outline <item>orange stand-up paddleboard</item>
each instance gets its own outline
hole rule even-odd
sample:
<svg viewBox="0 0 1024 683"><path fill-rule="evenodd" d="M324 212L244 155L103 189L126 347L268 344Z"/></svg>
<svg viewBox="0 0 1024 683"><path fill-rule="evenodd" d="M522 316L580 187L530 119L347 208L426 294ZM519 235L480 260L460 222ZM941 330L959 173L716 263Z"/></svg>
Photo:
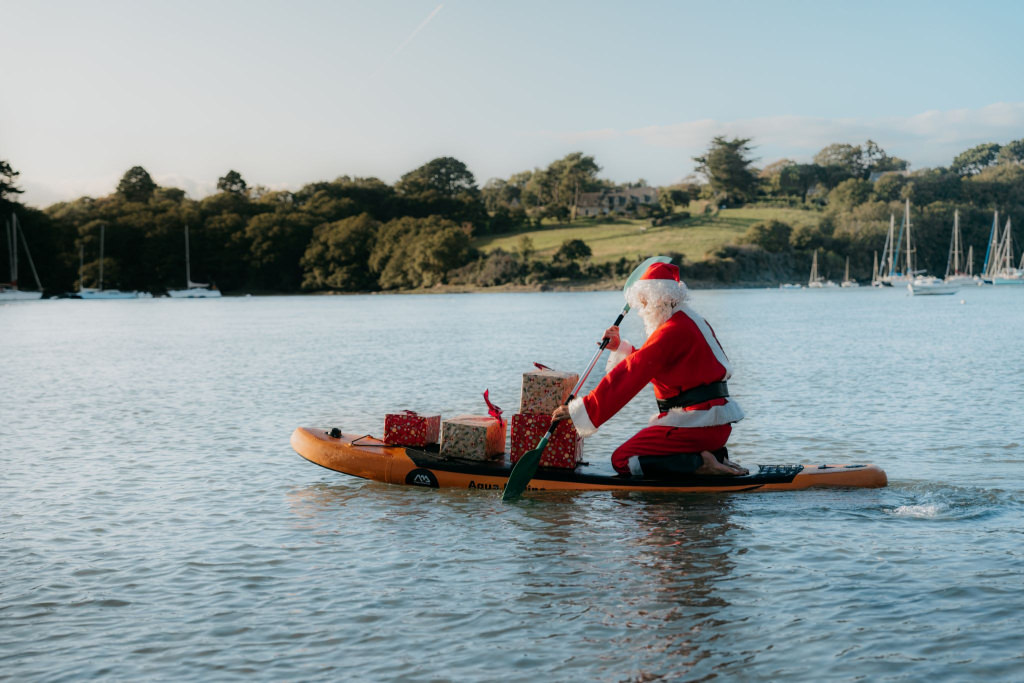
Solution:
<svg viewBox="0 0 1024 683"><path fill-rule="evenodd" d="M295 451L308 460L331 470L380 482L436 488L480 489L502 491L513 467L507 457L486 462L454 460L440 457L436 450L391 446L375 438L334 431L335 436L323 430L298 427L291 436L291 444ZM677 480L625 478L581 466L573 470L539 468L533 477L527 491L565 491L588 490L670 492L688 493L801 490L816 487L884 487L887 483L886 473L874 464L813 464L809 465L751 465L749 475L739 477L693 476Z"/></svg>

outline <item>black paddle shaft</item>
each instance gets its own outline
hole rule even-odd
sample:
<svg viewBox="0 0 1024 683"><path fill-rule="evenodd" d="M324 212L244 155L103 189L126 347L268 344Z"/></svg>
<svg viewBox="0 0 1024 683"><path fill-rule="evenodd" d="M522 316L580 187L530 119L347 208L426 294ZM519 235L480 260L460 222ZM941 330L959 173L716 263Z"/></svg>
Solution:
<svg viewBox="0 0 1024 683"><path fill-rule="evenodd" d="M604 337L600 345L598 352L584 376L572 393L568 396L563 405L568 405L575 397L575 392L582 388L582 384L585 382L597 359L610 342L610 337ZM553 420L550 425L547 434L549 438L553 436L559 422ZM624 318L626 311L624 310L617 317L613 326L618 327Z"/></svg>

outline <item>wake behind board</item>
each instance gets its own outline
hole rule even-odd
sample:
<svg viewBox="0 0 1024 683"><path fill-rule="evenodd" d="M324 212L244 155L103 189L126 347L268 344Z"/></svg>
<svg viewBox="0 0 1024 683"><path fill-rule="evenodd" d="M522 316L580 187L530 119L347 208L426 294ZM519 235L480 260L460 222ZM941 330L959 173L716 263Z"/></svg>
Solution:
<svg viewBox="0 0 1024 683"><path fill-rule="evenodd" d="M342 433L337 438L322 430L299 427L291 435L291 445L296 452L307 460L331 470L379 482L437 488L479 489L502 491L513 467L507 457L489 462L459 461L441 458L436 451L388 445L373 437ZM582 466L572 470L539 468L527 491L568 491L591 490L669 492L689 493L800 490L815 487L850 487L873 488L886 486L887 478L884 470L873 464L815 465L750 465L750 474L742 477L693 476L677 480L623 478Z"/></svg>

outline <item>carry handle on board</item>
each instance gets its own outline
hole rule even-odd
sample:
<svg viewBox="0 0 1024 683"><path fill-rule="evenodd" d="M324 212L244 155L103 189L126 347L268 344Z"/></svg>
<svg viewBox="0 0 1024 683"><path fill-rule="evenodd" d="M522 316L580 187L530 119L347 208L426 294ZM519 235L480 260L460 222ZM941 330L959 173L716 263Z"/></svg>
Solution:
<svg viewBox="0 0 1024 683"><path fill-rule="evenodd" d="M502 500L509 501L518 498L525 490L535 474L545 448L559 423L553 420L535 449L526 452L514 466L504 489ZM586 381L604 350L610 342L609 338L605 337L584 373L578 381L563 405L568 405L576 396ZM623 294L646 272L647 268L655 263L671 263L671 258L663 256L655 256L646 260L635 269L627 280L623 288ZM616 319L614 326L619 326L631 307L627 302Z"/></svg>

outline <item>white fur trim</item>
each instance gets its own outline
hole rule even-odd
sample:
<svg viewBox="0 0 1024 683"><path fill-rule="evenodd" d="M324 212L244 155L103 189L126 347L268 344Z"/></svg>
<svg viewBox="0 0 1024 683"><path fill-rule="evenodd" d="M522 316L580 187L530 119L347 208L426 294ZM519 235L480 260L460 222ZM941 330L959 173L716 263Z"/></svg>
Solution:
<svg viewBox="0 0 1024 683"><path fill-rule="evenodd" d="M591 420L587 412L582 398L576 397L571 400L568 405L571 418L578 433L585 438L593 435L598 429Z"/></svg>
<svg viewBox="0 0 1024 683"><path fill-rule="evenodd" d="M686 285L681 282L667 279L657 280L641 280L635 282L624 295L631 308L639 310L643 308L640 302L640 294L642 294L649 305L665 302L674 307L687 300L688 292Z"/></svg>
<svg viewBox="0 0 1024 683"><path fill-rule="evenodd" d="M627 462L629 469L630 473L635 476L642 477L643 473L642 468L639 462L639 456L631 456Z"/></svg>
<svg viewBox="0 0 1024 683"><path fill-rule="evenodd" d="M688 306L681 304L675 309L686 315L695 323L713 352L717 361L725 368L725 377L722 379L729 379L732 375L732 368L724 351L712 332L710 327L705 319Z"/></svg>
<svg viewBox="0 0 1024 683"><path fill-rule="evenodd" d="M651 418L649 425L673 427L692 428L719 426L740 421L746 416L739 405L728 398L724 405L713 406L705 410L685 410L681 408L674 408L662 416L657 414Z"/></svg>
<svg viewBox="0 0 1024 683"><path fill-rule="evenodd" d="M612 369L630 355L635 349L629 342L624 339L620 339L620 345L616 350L611 352L606 363L605 371L606 373Z"/></svg>

